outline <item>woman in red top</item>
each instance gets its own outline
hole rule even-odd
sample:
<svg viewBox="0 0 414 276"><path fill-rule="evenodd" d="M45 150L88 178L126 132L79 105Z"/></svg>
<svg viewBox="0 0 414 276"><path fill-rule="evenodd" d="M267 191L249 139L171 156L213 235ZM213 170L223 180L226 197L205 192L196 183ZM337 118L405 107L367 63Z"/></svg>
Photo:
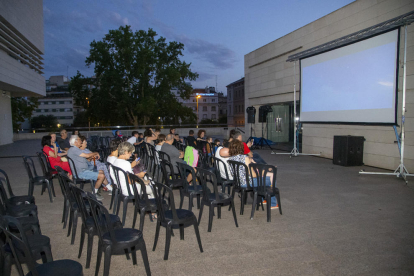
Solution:
<svg viewBox="0 0 414 276"><path fill-rule="evenodd" d="M61 168L69 173L70 180L71 178L72 180L72 175L69 164L70 163L62 161L60 156L58 154L58 150L55 142L51 142L52 137L49 135L47 136L43 136L42 141L41 143L43 147L43 151L48 157L51 167L54 168L57 166L61 167Z"/></svg>

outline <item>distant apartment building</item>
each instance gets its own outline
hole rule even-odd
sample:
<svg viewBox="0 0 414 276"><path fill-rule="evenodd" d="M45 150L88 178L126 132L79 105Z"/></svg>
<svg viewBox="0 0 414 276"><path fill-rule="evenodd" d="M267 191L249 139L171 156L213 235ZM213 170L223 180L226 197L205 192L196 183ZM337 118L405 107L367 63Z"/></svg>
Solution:
<svg viewBox="0 0 414 276"><path fill-rule="evenodd" d="M219 119L223 117L227 117L227 96L223 96L225 95L221 92L219 94L218 92L219 109Z"/></svg>
<svg viewBox="0 0 414 276"><path fill-rule="evenodd" d="M83 111L85 110L81 107L74 106L74 102L73 98L69 92L68 87L69 81L67 77L62 75L60 76L51 76L46 82L46 97L39 99L39 105L37 109L33 113L32 117L43 115L52 115L57 118L60 125L72 125L75 117L79 112Z"/></svg>
<svg viewBox="0 0 414 276"><path fill-rule="evenodd" d="M1 0L0 3L0 125L1 129L0 134L0 145L11 143L13 142L13 131L11 105L11 97L36 97L45 95L45 83L43 75L43 60L42 56L44 52L43 17L43 4L42 0L23 1L7 0Z"/></svg>
<svg viewBox="0 0 414 276"><path fill-rule="evenodd" d="M227 123L230 125L244 126L245 122L245 109L244 86L244 77L226 86L227 88L227 104L228 108L227 113Z"/></svg>
<svg viewBox="0 0 414 276"><path fill-rule="evenodd" d="M198 121L205 119L218 120L219 116L219 93L216 92L214 87L208 87L204 88L197 88L193 89L193 93L187 101L179 97L179 93L177 89L172 89L172 93L177 96L177 100L185 106L192 108L194 114L198 115ZM198 113L197 110L197 98L198 100Z"/></svg>

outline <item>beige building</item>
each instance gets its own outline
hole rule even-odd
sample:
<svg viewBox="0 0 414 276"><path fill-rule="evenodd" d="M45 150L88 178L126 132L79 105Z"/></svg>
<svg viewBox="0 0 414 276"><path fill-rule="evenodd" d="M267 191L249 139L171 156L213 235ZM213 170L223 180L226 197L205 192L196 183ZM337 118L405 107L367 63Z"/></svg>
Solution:
<svg viewBox="0 0 414 276"><path fill-rule="evenodd" d="M43 0L24 1L2 0L0 3L0 130L0 145L11 143L13 142L13 133L11 113L11 97L22 97L45 96L45 82L42 71L44 47L43 22Z"/></svg>
<svg viewBox="0 0 414 276"><path fill-rule="evenodd" d="M293 111L293 94L294 78L293 63L286 61L289 56L331 41L386 21L414 10L414 2L410 0L358 0L290 33L252 52L245 55L245 98L246 106L255 106L257 110L260 106L269 104L273 106L272 120L278 116L284 123L281 133L286 134L278 136L269 129L269 139L281 141L289 141L288 129L293 132L292 127L294 122ZM391 126L335 125L331 124L304 124L302 145L304 153L321 153L322 157L333 158L333 135L353 135L365 137L363 161L367 165L394 170L400 163L400 159L394 131ZM405 165L410 172L414 173L414 28L413 24L408 26L407 65L406 115L405 124L406 129L405 158ZM399 71L397 123L401 124L402 79L403 71L401 66ZM400 34L400 65L402 65L404 50L404 30ZM255 128L256 133L261 133L261 124L256 123ZM299 99L300 87L299 77L297 80L297 99ZM296 75L299 76L299 66L296 66Z"/></svg>

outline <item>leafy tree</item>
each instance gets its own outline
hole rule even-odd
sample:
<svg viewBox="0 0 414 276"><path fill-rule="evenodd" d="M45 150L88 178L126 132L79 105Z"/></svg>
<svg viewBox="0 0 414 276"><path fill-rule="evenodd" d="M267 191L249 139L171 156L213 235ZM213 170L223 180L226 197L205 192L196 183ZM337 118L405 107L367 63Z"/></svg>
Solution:
<svg viewBox="0 0 414 276"><path fill-rule="evenodd" d="M218 122L221 124L227 124L227 116L224 116L220 117Z"/></svg>
<svg viewBox="0 0 414 276"><path fill-rule="evenodd" d="M46 130L53 130L57 129L57 127L58 121L56 117L52 115L39 115L41 116L33 117L31 120L31 124L32 128L46 128Z"/></svg>
<svg viewBox="0 0 414 276"><path fill-rule="evenodd" d="M200 121L200 124L217 124L218 122L216 120L208 119L204 119Z"/></svg>
<svg viewBox="0 0 414 276"><path fill-rule="evenodd" d="M12 97L11 100L12 117L13 129L14 132L18 132L22 123L25 119L29 119L31 116L33 112L38 106L38 99L33 97L29 98L17 97Z"/></svg>
<svg viewBox="0 0 414 276"><path fill-rule="evenodd" d="M165 38L161 37L157 38L157 33L151 29L147 31L141 30L133 32L129 26L122 26L117 30L112 30L100 41L93 41L90 45L90 55L86 59L86 66L94 65L95 78L87 78L79 73L71 79L69 87L77 105L83 106L88 111L88 116L113 124L132 124L137 127L139 123L145 124L158 122L158 117L168 118L178 123L179 119L194 115L191 109L181 105L170 91L172 87L178 88L180 98L188 99L192 92L192 87L185 80L195 80L199 75L190 70L190 65L180 60L184 48L184 44L175 41L167 43Z"/></svg>

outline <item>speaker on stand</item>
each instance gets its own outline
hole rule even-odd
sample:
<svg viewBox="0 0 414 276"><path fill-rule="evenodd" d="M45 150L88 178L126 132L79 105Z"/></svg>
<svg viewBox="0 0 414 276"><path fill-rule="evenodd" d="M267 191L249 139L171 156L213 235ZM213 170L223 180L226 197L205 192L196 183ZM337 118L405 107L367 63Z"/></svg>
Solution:
<svg viewBox="0 0 414 276"><path fill-rule="evenodd" d="M246 109L247 115L247 122L251 124L250 133L250 137L246 140L248 141L252 139L253 139L252 132L253 134L253 129L252 124L256 123L255 122L256 108L252 106L251 106Z"/></svg>
<svg viewBox="0 0 414 276"><path fill-rule="evenodd" d="M264 123L266 123L266 128L267 126L267 117L268 113L274 112L273 111L272 107L268 105L264 105L259 108L259 122L263 123L262 124L262 136L257 144L258 147L259 145L262 149L265 143L269 148L271 151L272 149L272 148L264 137Z"/></svg>

